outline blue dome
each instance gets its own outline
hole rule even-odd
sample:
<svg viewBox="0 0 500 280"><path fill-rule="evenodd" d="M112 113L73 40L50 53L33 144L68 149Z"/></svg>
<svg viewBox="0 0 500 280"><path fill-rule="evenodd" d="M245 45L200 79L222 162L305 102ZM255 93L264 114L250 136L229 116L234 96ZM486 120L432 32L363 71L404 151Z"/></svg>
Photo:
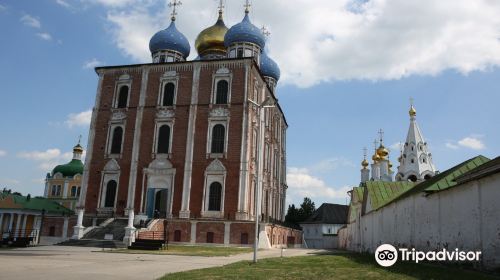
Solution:
<svg viewBox="0 0 500 280"><path fill-rule="evenodd" d="M241 23L239 23L230 28L226 34L224 40L225 46L228 47L232 44L239 42L246 42L253 43L259 46L263 49L265 45L265 38L260 29L251 23L249 17L247 13Z"/></svg>
<svg viewBox="0 0 500 280"><path fill-rule="evenodd" d="M260 69L263 75L266 76L274 78L277 82L280 78L280 69L277 63L269 57L265 51L264 50L261 54L260 63Z"/></svg>
<svg viewBox="0 0 500 280"><path fill-rule="evenodd" d="M185 59L190 55L190 47L188 39L180 32L177 29L173 20L169 27L156 33L150 40L149 46L151 53L154 53L161 50L173 50L181 53Z"/></svg>

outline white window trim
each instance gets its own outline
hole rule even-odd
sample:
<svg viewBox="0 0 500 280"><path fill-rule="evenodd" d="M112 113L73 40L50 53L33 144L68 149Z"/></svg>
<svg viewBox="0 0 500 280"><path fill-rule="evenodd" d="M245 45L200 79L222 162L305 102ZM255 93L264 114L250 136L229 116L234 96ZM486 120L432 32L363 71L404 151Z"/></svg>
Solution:
<svg viewBox="0 0 500 280"><path fill-rule="evenodd" d="M155 130L152 149L153 153L152 154L153 158L171 158L172 154L172 150L173 136L175 120L170 120L168 121L156 121L155 128ZM160 128L164 125L168 125L170 128L170 134L168 152L167 154L159 154L157 153L159 133Z"/></svg>
<svg viewBox="0 0 500 280"><path fill-rule="evenodd" d="M209 119L209 122L207 134L208 139L206 148L207 158L226 158L227 156L228 143L229 127L229 118L224 118L226 119ZM223 154L219 153L213 153L211 152L212 136L213 128L219 124L224 125L225 129L224 150Z"/></svg>
<svg viewBox="0 0 500 280"><path fill-rule="evenodd" d="M226 177L227 171L221 172L205 172L205 181L203 194L202 209L201 216L205 218L224 218L224 211L225 189ZM219 182L222 186L221 195L221 206L220 211L208 211L209 203L209 189L210 185L215 182Z"/></svg>
<svg viewBox="0 0 500 280"><path fill-rule="evenodd" d="M218 106L229 106L230 108L232 93L232 84L233 76L232 72L228 72L230 73L215 73L213 76L213 82L211 96L211 106L215 105ZM228 82L228 91L227 104L216 104L217 90L217 86L218 82L224 80ZM220 72L224 72L226 71L222 71Z"/></svg>
<svg viewBox="0 0 500 280"><path fill-rule="evenodd" d="M127 104L126 108L118 108L121 109L126 109L130 106L131 92L132 81L129 75L122 75L115 85L115 89L113 97L113 101L112 108L117 109L118 105L119 93L122 86L128 86Z"/></svg>
<svg viewBox="0 0 500 280"><path fill-rule="evenodd" d="M158 97L157 106L163 108L175 108L177 104L177 96L179 80L179 76L176 74L172 75L168 75L168 71L161 79L160 81L160 85ZM169 83L173 83L174 85L174 95L173 106L163 106L164 92L164 87Z"/></svg>
<svg viewBox="0 0 500 280"><path fill-rule="evenodd" d="M99 204L98 204L100 209L113 209L113 211L116 211L117 200L119 191L119 184L120 172L110 172L108 173L104 173L102 177L101 184L101 191ZM113 207L105 207L106 196L107 188L107 184L112 180L116 181L117 185L115 194L114 203Z"/></svg>
<svg viewBox="0 0 500 280"><path fill-rule="evenodd" d="M106 158L121 158L123 154L123 146L125 138L125 123L113 123L109 125L107 141L106 146ZM122 136L122 140L120 154L111 154L111 150L113 133L116 127L121 127L123 132Z"/></svg>

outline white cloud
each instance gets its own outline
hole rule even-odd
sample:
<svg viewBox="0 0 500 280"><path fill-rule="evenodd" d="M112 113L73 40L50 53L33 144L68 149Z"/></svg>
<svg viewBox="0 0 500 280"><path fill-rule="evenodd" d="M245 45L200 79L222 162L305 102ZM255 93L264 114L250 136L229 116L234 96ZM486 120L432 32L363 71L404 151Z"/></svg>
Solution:
<svg viewBox="0 0 500 280"><path fill-rule="evenodd" d="M351 189L346 186L339 188L330 187L322 180L310 174L309 170L305 168L301 168L289 167L287 175L287 182L288 186L287 195L289 201L301 201L305 197L310 197L314 202L314 199L338 200L347 198L347 192Z"/></svg>
<svg viewBox="0 0 500 280"><path fill-rule="evenodd" d="M0 157L3 157L7 155L7 152L4 150L0 150Z"/></svg>
<svg viewBox="0 0 500 280"><path fill-rule="evenodd" d="M103 64L103 63L95 58L92 59L84 62L83 67L83 69L92 69L98 66Z"/></svg>
<svg viewBox="0 0 500 280"><path fill-rule="evenodd" d="M456 150L460 148L459 146L450 142L448 142L444 145L448 148L451 149Z"/></svg>
<svg viewBox="0 0 500 280"><path fill-rule="evenodd" d="M90 125L91 118L92 114L92 110L88 110L83 112L70 114L69 113L68 118L65 122L65 124L69 126L71 128L77 126L86 126Z"/></svg>
<svg viewBox="0 0 500 280"><path fill-rule="evenodd" d="M64 0L56 0L56 2L57 4L66 8L71 8L71 5Z"/></svg>
<svg viewBox="0 0 500 280"><path fill-rule="evenodd" d="M36 34L36 35L43 40L50 41L52 40L52 36L49 33L43 32L39 33Z"/></svg>
<svg viewBox="0 0 500 280"><path fill-rule="evenodd" d="M443 0L439 1L429 0L372 0L368 1L348 0L318 0L311 6L309 0L296 0L292 6L287 1L270 0L254 3L251 19L259 27L264 24L273 32L268 45L270 54L279 64L282 70L283 82L305 87L326 81L357 79L380 80L398 79L412 75L436 75L447 69L453 69L465 74L477 70L483 70L500 65L500 46L498 31L500 27L500 1ZM108 7L106 20L112 24L111 32L118 48L138 62L150 62L148 43L152 35L169 24L169 8L154 6L153 1L139 0L86 0L87 3L100 4ZM211 1L186 1L179 11L177 26L190 40L192 47L197 34L215 21L216 14L215 10L216 4ZM243 16L241 3L234 1L226 4L226 25L231 26L240 21ZM192 50L191 58L196 56L196 51Z"/></svg>
<svg viewBox="0 0 500 280"><path fill-rule="evenodd" d="M31 160L38 161L42 161L53 160L61 156L61 152L59 149L53 148L55 149L49 149L45 151L22 152L18 154L18 157Z"/></svg>
<svg viewBox="0 0 500 280"><path fill-rule="evenodd" d="M131 4L133 4L137 5L141 3L147 2L151 2L152 1L136 0L82 0L82 2L85 2L91 4L96 4L114 8L121 7L125 7Z"/></svg>
<svg viewBox="0 0 500 280"><path fill-rule="evenodd" d="M28 14L24 14L20 19L20 20L24 25L39 29L40 27L41 29L41 23L39 19L32 16Z"/></svg>
<svg viewBox="0 0 500 280"><path fill-rule="evenodd" d="M461 148L466 148L474 150L482 150L486 148L486 146L480 138L483 136L479 135L472 135L467 137L466 137L458 141L448 141L445 145L446 147L450 149L457 150Z"/></svg>
<svg viewBox="0 0 500 280"><path fill-rule="evenodd" d="M463 147L468 148L475 150L481 150L486 148L485 145L480 139L472 137L466 137L457 142L459 143L458 144Z"/></svg>
<svg viewBox="0 0 500 280"><path fill-rule="evenodd" d="M9 188L10 187L13 185L17 186L20 185L21 182L20 181L16 179L6 178L0 178L0 187L4 188L5 187ZM14 189L13 191L15 191Z"/></svg>
<svg viewBox="0 0 500 280"><path fill-rule="evenodd" d="M60 149L52 148L45 151L40 151L22 152L18 154L18 157L21 158L33 161L37 163L39 168L46 171L51 170L57 165L66 163L70 161L73 155L72 152L68 152L62 153ZM82 156L83 161L86 155L85 150Z"/></svg>

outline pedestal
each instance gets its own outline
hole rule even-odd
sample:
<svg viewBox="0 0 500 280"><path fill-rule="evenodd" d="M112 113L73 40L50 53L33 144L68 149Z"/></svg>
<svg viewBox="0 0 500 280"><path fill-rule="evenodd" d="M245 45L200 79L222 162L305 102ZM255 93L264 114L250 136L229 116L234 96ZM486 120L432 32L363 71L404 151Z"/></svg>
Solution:
<svg viewBox="0 0 500 280"><path fill-rule="evenodd" d="M179 214L179 218L184 219L189 219L190 217L190 211L188 210L186 211L180 211Z"/></svg>

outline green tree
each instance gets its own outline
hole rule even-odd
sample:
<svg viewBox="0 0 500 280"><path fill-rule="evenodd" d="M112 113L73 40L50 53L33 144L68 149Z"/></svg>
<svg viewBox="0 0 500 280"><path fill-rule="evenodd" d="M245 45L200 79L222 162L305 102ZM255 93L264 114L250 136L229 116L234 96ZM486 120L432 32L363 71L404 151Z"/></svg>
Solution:
<svg viewBox="0 0 500 280"><path fill-rule="evenodd" d="M301 229L299 224L309 218L316 209L314 203L311 199L306 197L303 202L298 209L294 204L289 205L287 213L285 217L285 225L289 227L294 228Z"/></svg>

